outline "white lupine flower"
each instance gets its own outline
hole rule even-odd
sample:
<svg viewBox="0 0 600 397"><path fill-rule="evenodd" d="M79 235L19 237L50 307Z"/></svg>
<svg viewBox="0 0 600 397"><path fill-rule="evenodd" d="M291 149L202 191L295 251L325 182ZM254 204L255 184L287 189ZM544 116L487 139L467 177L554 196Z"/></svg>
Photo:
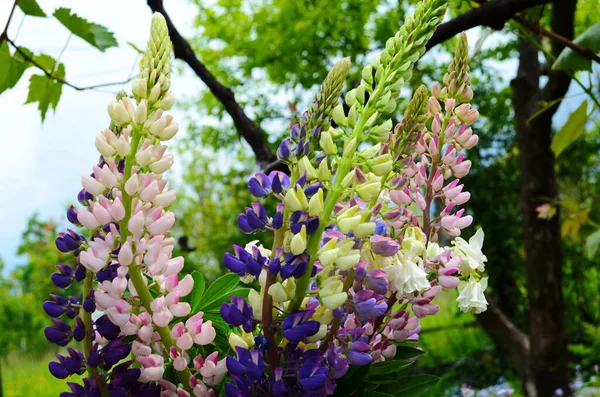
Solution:
<svg viewBox="0 0 600 397"><path fill-rule="evenodd" d="M487 260L487 257L483 254L482 249L484 237L484 233L481 228L470 238L468 244L464 239L457 237L453 242L452 255L461 258L460 272L464 275L468 275L475 271L482 272L486 269L484 264Z"/></svg>
<svg viewBox="0 0 600 397"><path fill-rule="evenodd" d="M488 302L485 297L484 292L487 287L488 278L485 277L478 281L475 277L471 276L468 282L463 282L458 286L459 294L457 300L459 307L463 312L479 314L487 309Z"/></svg>
<svg viewBox="0 0 600 397"><path fill-rule="evenodd" d="M396 255L390 265L384 269L389 275L388 279L394 286L397 292L397 297L402 297L409 294L422 291L431 287L427 279L427 275L424 270L422 258L414 256L407 255L400 251Z"/></svg>

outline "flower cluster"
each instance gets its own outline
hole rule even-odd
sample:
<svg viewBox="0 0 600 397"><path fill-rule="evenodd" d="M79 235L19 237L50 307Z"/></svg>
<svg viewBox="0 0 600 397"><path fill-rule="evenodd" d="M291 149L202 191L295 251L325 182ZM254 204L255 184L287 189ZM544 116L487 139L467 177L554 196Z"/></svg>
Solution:
<svg viewBox="0 0 600 397"><path fill-rule="evenodd" d="M478 143L471 127L479 113L469 105L473 95L470 83L466 35L460 35L453 60L441 84L416 89L399 123L392 122L404 82L411 78L413 65L425 51L426 44L445 14L445 0L423 0L373 63L363 68L361 84L345 93L345 104L338 103L351 62L344 58L333 66L314 101L277 150L279 160L289 167L289 174L278 171L257 174L248 181L248 189L256 199L237 218L238 227L245 233L274 233L273 248L267 250L258 240L224 254L223 263L234 275L225 276L257 287L232 293L216 312L192 312L194 276L180 277L184 258L173 257L174 241L168 234L176 219L167 208L175 199L175 191L167 189L163 174L174 164L165 144L179 128L166 112L175 101L169 91L171 50L164 18L157 14L152 19L151 37L131 96L121 92L109 106L110 128L97 135L96 146L101 156L91 175L83 176L78 208L70 207L66 217L76 226L88 230L90 239L72 230L60 234L55 243L62 252L74 252L79 266L58 265L52 281L62 289L76 281L83 284L81 297L53 295L43 306L55 324L45 329L48 340L64 347L73 339L83 342L83 352L70 348L50 364L50 370L58 379L87 372L82 385L69 383L71 390L62 396L265 396L325 396L334 394L340 380L348 374L350 366L374 365L395 358L399 345L419 341L420 320L441 310L434 300L443 288L459 290L458 305L464 312L479 313L488 307L483 293L488 279L482 276L487 259L482 252L483 232L480 228L467 242L460 235L474 220L459 207L471 198L461 181L472 165L464 153ZM259 200L272 200L274 206L264 206Z"/></svg>
<svg viewBox="0 0 600 397"><path fill-rule="evenodd" d="M249 192L258 199L276 199L275 212L270 215L262 204L254 201L238 219L238 225L244 233L274 232L274 243L271 251L254 243L224 255L224 266L248 281L259 281L260 291L251 291L247 302L236 299L222 305L221 315L232 327L240 327L228 338L237 355L226 358L232 381L226 384L226 396L285 395L326 396L334 393L337 380L345 375L350 365L370 365L395 357L399 342L418 340L421 318L438 313L440 308L433 301L443 288L459 288L458 306L464 311L478 313L486 309L485 291L487 279L481 276L487 258L482 254L483 232L480 228L468 242L457 236L474 221L461 207L471 197L459 180L468 173L471 166L464 153L479 141L471 127L479 114L469 103L473 96L470 84L466 35L460 36L453 60L441 84L416 89L400 123L394 126L391 119L404 81L410 78L412 66L425 50L425 44L445 13L444 1L430 0L418 4L413 19L409 19L396 36L389 39L383 52L363 70L360 85L345 94L345 106L330 98L339 98L350 64L346 58L334 65L312 105L278 148L279 159L290 167L290 177L276 170L268 174L258 173L248 183ZM454 237L451 246L442 246L439 242Z"/></svg>
<svg viewBox="0 0 600 397"><path fill-rule="evenodd" d="M61 379L88 371L83 384L69 383L70 391L60 396L202 396L215 395L210 386L220 383L226 373L225 358L219 360L216 352L203 356L197 348L212 344L216 333L211 321L204 321L202 311L190 317L191 305L183 300L195 287L191 275L179 276L184 264L183 257L173 257L174 239L168 236L175 221L174 214L167 209L175 200L176 192L169 189L163 175L173 164L173 154L166 154L166 142L177 133L179 126L166 111L173 105L174 97L169 91L172 50L164 18L159 13L152 17L151 35L138 78L133 84L132 97L122 92L108 105L111 127L98 134L94 143L101 156L92 173L81 178L83 188L77 197L82 206L69 208L67 218L74 225L89 232L90 240L71 229L56 238L56 247L63 252L72 252L77 258L77 269L60 263L51 279L57 287L66 288L75 282L82 283L82 297L52 295L44 305L45 312L52 317L53 324L44 330L49 341L65 347L72 339L83 343L83 352L68 347L66 356L60 355L49 366L51 373ZM170 365L178 372L178 386L164 379L165 369Z"/></svg>

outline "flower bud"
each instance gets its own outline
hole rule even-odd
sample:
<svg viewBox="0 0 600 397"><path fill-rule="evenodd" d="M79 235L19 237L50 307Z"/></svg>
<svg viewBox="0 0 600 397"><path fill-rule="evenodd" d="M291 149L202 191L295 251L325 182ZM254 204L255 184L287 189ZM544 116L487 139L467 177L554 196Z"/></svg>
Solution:
<svg viewBox="0 0 600 397"><path fill-rule="evenodd" d="M348 121L344 111L344 108L342 104L338 104L333 110L332 113L332 117L336 124L340 126L344 127L348 125Z"/></svg>
<svg viewBox="0 0 600 397"><path fill-rule="evenodd" d="M141 100L140 104L136 108L134 113L133 120L136 124L142 124L145 122L148 115L147 112L147 104L145 100Z"/></svg>
<svg viewBox="0 0 600 397"><path fill-rule="evenodd" d="M321 134L319 143L324 152L328 155L336 154L337 152L337 148L334 142L333 141L331 133L330 133L328 129L327 131L322 131Z"/></svg>
<svg viewBox="0 0 600 397"><path fill-rule="evenodd" d="M323 190L320 188L317 193L313 195L309 201L308 207L308 211L310 216L319 216L323 208L324 203Z"/></svg>
<svg viewBox="0 0 600 397"><path fill-rule="evenodd" d="M294 235L291 240L290 245L291 252L295 255L299 255L303 253L306 249L307 243L307 238L306 227L307 226L303 225L300 232Z"/></svg>
<svg viewBox="0 0 600 397"><path fill-rule="evenodd" d="M152 172L157 174L161 174L165 172L169 169L170 169L174 162L174 157L172 154L168 154L158 161L151 163L149 167Z"/></svg>
<svg viewBox="0 0 600 397"><path fill-rule="evenodd" d="M109 115L115 124L120 125L124 125L130 122L131 117L124 105L121 99L120 101L113 100L108 106L108 111Z"/></svg>
<svg viewBox="0 0 600 397"><path fill-rule="evenodd" d="M140 100L146 98L147 94L147 79L145 78L137 78L133 83L132 88L132 92L135 97Z"/></svg>

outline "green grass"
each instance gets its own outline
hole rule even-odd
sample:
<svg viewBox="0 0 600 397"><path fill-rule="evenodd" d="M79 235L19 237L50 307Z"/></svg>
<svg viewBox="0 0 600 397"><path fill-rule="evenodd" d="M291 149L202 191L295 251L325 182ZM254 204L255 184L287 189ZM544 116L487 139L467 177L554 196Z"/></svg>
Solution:
<svg viewBox="0 0 600 397"><path fill-rule="evenodd" d="M41 357L21 356L15 356L8 359L3 359L1 364L2 368L2 376L4 397L58 397L60 393L69 390L65 380L60 380L53 377L48 370L48 362L53 359L53 355L49 354ZM72 377L68 380L76 382L80 379L76 377Z"/></svg>

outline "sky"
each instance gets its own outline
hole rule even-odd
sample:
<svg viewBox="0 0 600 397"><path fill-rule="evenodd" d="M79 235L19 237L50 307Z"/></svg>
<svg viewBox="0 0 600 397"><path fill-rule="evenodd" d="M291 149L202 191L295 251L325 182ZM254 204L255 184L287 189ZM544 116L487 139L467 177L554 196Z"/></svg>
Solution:
<svg viewBox="0 0 600 397"><path fill-rule="evenodd" d="M68 204L75 202L82 174L89 173L98 155L94 146L94 139L98 132L107 127L109 120L105 107L119 89L131 87L119 85L102 90L79 92L65 86L56 112L49 111L43 125L36 104L23 105L27 97L29 76L37 71L31 67L14 88L0 95L0 143L0 226L0 256L6 263L5 273L26 260L15 255L29 216L37 211L42 219L53 219L65 225L64 212ZM106 0L99 2L75 0L37 0L47 15L59 7L67 7L86 19L103 25L114 32L120 46L102 53L77 37L72 37L60 60L66 65L66 79L78 87L127 80L137 60L137 53L125 43L131 42L144 49L149 30L151 11L143 1ZM26 17L17 9L9 30L9 37L22 46L57 57L69 36L69 32L59 23L51 18ZM187 0L169 0L167 10L182 34L187 37L194 32L193 25L194 6ZM179 99L192 97L205 86L187 67L182 67L183 73L175 73L172 79L172 89ZM564 104L554 123L563 124L567 114L578 106L581 98L576 102ZM12 2L8 0L0 0L0 29L5 26ZM185 111L175 106L171 111L181 126L179 135L186 134ZM515 75L516 61L511 60L499 66L501 73L509 79ZM484 47L492 45L503 39L502 34L495 33L488 38ZM469 32L469 39L473 46L482 31L476 29Z"/></svg>
<svg viewBox="0 0 600 397"><path fill-rule="evenodd" d="M25 260L15 255L29 216L37 211L43 219L52 218L65 224L63 210L76 199L82 174L89 173L98 155L93 142L97 133L108 126L107 104L119 89L124 88L130 91L130 84L124 87L118 85L99 91L78 92L65 86L56 112L49 111L43 124L36 104L23 105L28 95L29 76L37 72L31 67L14 88L0 95L0 140L2 147L0 158L0 250L0 256L6 263L5 273ZM66 68L66 80L79 86L122 81L128 78L138 55L126 42L132 42L141 48L145 47L150 25L151 12L144 1L105 0L96 2L75 0L38 0L39 5L49 15L58 7L68 7L82 17L105 26L115 34L120 46L102 53L74 35L61 59ZM69 36L69 31L53 18L26 17L17 9L10 25L9 36L19 45L57 57ZM186 0L169 0L167 10L183 35L192 34L193 6ZM201 81L189 72L172 77L172 89L179 98L189 97L203 87ZM5 27L12 1L2 0L0 4L0 31ZM182 126L180 133L185 133L183 111L176 108L171 111Z"/></svg>

